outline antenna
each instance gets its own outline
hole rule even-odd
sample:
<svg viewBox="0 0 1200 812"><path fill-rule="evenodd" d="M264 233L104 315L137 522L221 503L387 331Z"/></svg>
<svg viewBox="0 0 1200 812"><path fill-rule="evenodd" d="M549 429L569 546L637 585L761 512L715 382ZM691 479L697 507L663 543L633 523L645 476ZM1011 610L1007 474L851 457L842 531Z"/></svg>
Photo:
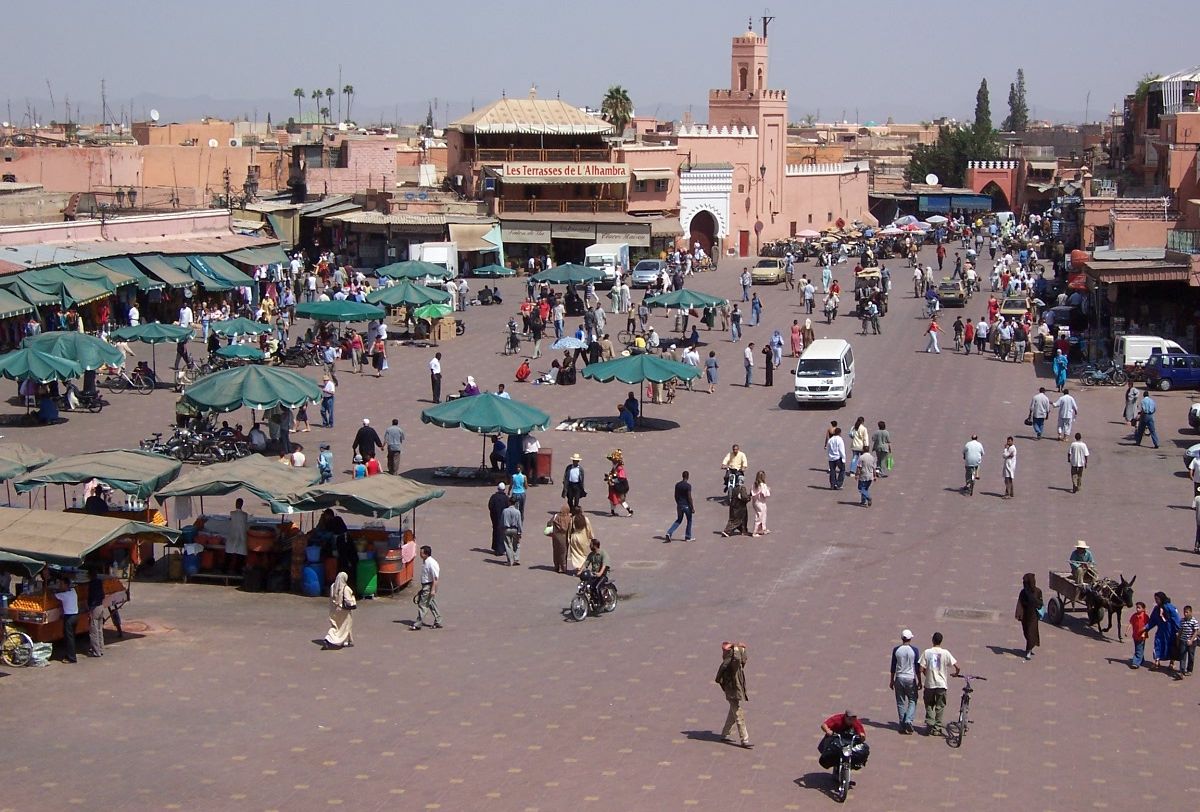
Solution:
<svg viewBox="0 0 1200 812"><path fill-rule="evenodd" d="M51 84L48 78L44 81L46 81L46 85L48 89L50 100L52 114L56 105L54 98Z"/></svg>
<svg viewBox="0 0 1200 812"><path fill-rule="evenodd" d="M775 20L775 16L770 16L770 8L764 8L762 19L762 35L763 39L767 38L768 25Z"/></svg>

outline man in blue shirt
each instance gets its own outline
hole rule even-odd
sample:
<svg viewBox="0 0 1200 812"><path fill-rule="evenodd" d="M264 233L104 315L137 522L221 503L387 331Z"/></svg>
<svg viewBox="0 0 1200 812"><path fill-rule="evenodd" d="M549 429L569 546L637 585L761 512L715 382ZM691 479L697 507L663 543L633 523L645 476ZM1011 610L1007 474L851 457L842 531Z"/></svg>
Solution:
<svg viewBox="0 0 1200 812"><path fill-rule="evenodd" d="M1135 436L1135 445L1141 445L1143 435L1148 431L1155 449L1159 448L1159 441L1157 436L1155 422L1156 404L1150 394L1150 390L1146 388L1140 406L1140 414Z"/></svg>

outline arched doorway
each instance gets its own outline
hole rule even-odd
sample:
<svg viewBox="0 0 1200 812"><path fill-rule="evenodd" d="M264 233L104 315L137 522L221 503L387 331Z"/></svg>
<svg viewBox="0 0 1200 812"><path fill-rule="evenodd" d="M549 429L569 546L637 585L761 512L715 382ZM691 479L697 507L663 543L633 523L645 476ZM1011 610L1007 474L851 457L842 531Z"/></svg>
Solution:
<svg viewBox="0 0 1200 812"><path fill-rule="evenodd" d="M713 256L713 246L716 240L717 224L715 217L708 210L700 210L692 217L689 228L690 232L688 247L690 248L698 242L709 256Z"/></svg>
<svg viewBox="0 0 1200 812"><path fill-rule="evenodd" d="M995 181L991 181L983 187L980 194L992 197L992 212L1010 211L1010 204L1004 191Z"/></svg>

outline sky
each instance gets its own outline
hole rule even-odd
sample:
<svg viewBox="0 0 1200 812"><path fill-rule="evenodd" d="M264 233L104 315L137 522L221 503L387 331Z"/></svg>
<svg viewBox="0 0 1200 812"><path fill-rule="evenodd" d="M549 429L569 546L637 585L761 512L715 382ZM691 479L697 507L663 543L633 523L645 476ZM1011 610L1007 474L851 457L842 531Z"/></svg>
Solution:
<svg viewBox="0 0 1200 812"><path fill-rule="evenodd" d="M707 89L729 85L729 44L764 7L711 0L608 0L592 3L552 0L427 2L363 0L347 3L264 0L60 0L55 3L12 3L5 10L5 68L1 77L3 117L18 125L35 110L40 121L64 120L67 98L86 121L98 118L103 77L111 115L143 120L154 106L168 122L208 115L280 120L297 112L292 90L334 87L353 84L355 120L416 122L433 102L439 126L506 94L524 97L535 84L539 95L597 108L608 85L626 87L638 113L677 119L686 109L704 121ZM971 118L980 78L988 79L995 125L1007 114L1007 92L1018 67L1024 67L1031 117L1072 122L1103 119L1144 74L1173 72L1200 63L1192 26L1195 0L1162 0L1145 9L1112 0L1007 0L1002 3L901 3L894 0L857 0L846 3L793 2L771 9L769 86L788 90L791 119L813 114L823 121L920 121L942 116Z"/></svg>

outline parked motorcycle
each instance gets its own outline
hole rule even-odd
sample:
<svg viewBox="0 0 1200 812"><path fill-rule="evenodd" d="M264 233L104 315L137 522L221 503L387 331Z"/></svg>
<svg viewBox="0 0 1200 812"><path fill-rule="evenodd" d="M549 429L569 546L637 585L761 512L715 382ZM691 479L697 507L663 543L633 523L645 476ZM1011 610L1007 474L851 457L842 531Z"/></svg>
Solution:
<svg viewBox="0 0 1200 812"><path fill-rule="evenodd" d="M100 394L98 390L86 391L81 390L72 383L68 381L66 393L59 397L60 410L69 411L85 410L92 413L99 413L107 403ZM72 408L71 401L72 397L77 405Z"/></svg>
<svg viewBox="0 0 1200 812"><path fill-rule="evenodd" d="M581 621L587 618L589 614L594 615L611 612L617 607L618 595L616 585L605 576L594 591L600 595L600 602L597 601L587 579L581 575L576 594L571 601L570 608L571 617L576 621Z"/></svg>
<svg viewBox="0 0 1200 812"><path fill-rule="evenodd" d="M1080 376L1082 382L1085 386L1108 385L1123 385L1129 381L1128 374L1112 360L1098 365L1090 364L1081 371Z"/></svg>
<svg viewBox="0 0 1200 812"><path fill-rule="evenodd" d="M283 365L293 365L302 368L312 365L322 364L316 345L312 344L299 344L282 349L273 356L276 362Z"/></svg>

